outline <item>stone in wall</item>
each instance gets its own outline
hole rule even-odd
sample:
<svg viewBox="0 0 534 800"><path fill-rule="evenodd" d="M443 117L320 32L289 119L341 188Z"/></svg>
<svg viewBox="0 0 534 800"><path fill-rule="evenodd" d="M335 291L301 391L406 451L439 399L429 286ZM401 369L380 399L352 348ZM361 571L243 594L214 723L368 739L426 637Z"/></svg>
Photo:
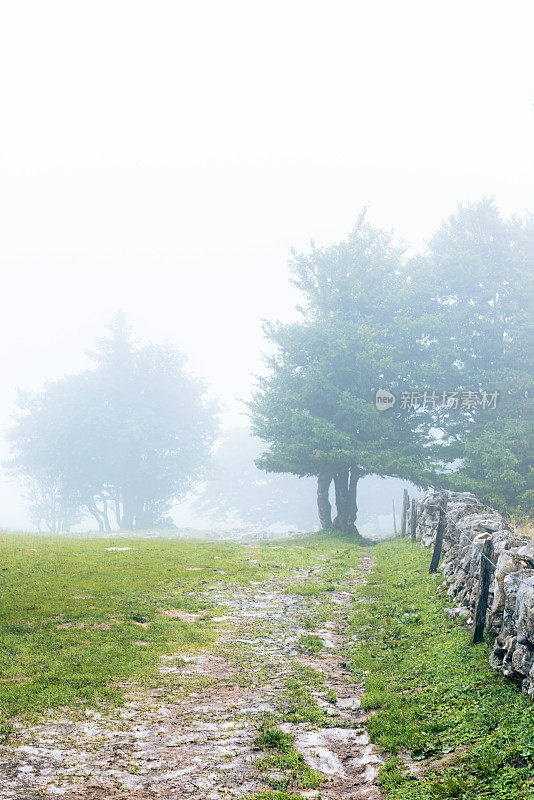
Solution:
<svg viewBox="0 0 534 800"><path fill-rule="evenodd" d="M421 501L416 535L426 547L431 547L435 539L438 517L437 505L443 497L447 498L447 523L444 535L442 569L444 577L449 585L448 594L454 601L459 615L468 616L473 612L477 595L481 556L479 549L471 543L479 533L491 533L495 565L490 590L486 626L496 636L490 662L491 666L502 670L505 675L521 683L523 690L534 699L534 541L514 531L509 522L495 510L483 504L472 493L442 492L431 492Z"/></svg>

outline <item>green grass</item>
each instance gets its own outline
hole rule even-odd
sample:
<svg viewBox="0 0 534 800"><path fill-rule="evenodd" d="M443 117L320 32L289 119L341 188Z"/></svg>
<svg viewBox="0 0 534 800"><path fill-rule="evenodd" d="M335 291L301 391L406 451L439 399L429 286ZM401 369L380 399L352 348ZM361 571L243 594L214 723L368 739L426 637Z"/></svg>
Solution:
<svg viewBox="0 0 534 800"><path fill-rule="evenodd" d="M208 586L262 580L272 576L281 577L293 567L315 568L319 556L331 558L333 572L344 569L346 541L321 535L264 544L253 548L236 543L147 537L39 536L4 534L0 536L0 741L9 736L12 717L33 718L50 708L122 703L124 681L143 682L157 679L160 656L165 653L183 653L211 644L216 633L210 619L219 610L198 599L198 592ZM175 609L200 614L195 622L184 622L161 613ZM107 551L107 547L133 548L121 551Z"/></svg>
<svg viewBox="0 0 534 800"><path fill-rule="evenodd" d="M294 737L277 728L273 720L266 720L261 726L258 734L254 741L255 748L268 751L266 755L255 762L256 767L260 773L266 773L263 777L275 792L282 792L282 799L287 789L314 789L323 783L324 777L315 771L306 764L302 755L294 749ZM268 772L274 770L278 777L270 777ZM270 794L262 795L268 798Z"/></svg>
<svg viewBox="0 0 534 800"><path fill-rule="evenodd" d="M256 749L267 750L275 750L286 753L293 749L294 737L290 734L286 733L281 730L271 721L267 720L261 726L257 735L254 740L253 745Z"/></svg>
<svg viewBox="0 0 534 800"><path fill-rule="evenodd" d="M298 648L302 653L311 654L315 654L319 652L324 648L324 644L321 638L315 634L304 634L306 635L301 635L297 644Z"/></svg>
<svg viewBox="0 0 534 800"><path fill-rule="evenodd" d="M355 640L351 654L351 667L357 678L365 680L366 687L363 708L375 710L367 724L371 739L391 755L379 778L389 800L431 800L457 797L466 800L523 800L534 795L534 704L498 672L489 667L490 641L475 647L469 645L469 630L448 620L443 609L448 604L440 575L428 577L429 551L409 543L391 542L375 548L376 568L358 594L370 602L355 604L352 630ZM453 759L423 777L414 777L404 768L403 753L422 765L444 756Z"/></svg>
<svg viewBox="0 0 534 800"><path fill-rule="evenodd" d="M322 689L324 685L324 675L310 667L297 664L293 664L292 673L286 682L286 687L280 698L280 720L296 724L305 723L310 723L315 727L330 727L336 724L318 705L313 695L313 689Z"/></svg>
<svg viewBox="0 0 534 800"><path fill-rule="evenodd" d="M326 615L326 596L357 562L362 550L339 538L320 534L296 540L274 542L251 548L237 544L156 538L36 537L6 535L0 538L0 745L10 740L14 718L33 718L50 708L122 703L124 682L148 683L158 680L158 663L162 653L185 653L212 644L216 632L210 618L222 611L201 600L198 593L208 586L246 583L274 577L287 579L292 568L306 569L310 578L287 588L318 599L317 610L303 620L304 633L299 643L304 652L317 652L320 643L312 632ZM410 543L390 542L368 551L376 558L376 569L357 593L369 601L354 604L350 661L355 677L366 681L363 707L374 712L367 723L371 738L390 756L379 778L388 800L435 800L458 797L464 800L519 800L534 796L534 705L489 664L490 641L471 648L467 629L451 622L443 613L447 602L439 576L428 577L429 552ZM282 772L284 777L272 778L271 789L254 796L256 800L294 800L296 791L320 786L320 778L301 761L290 737L275 726L282 721L326 727L337 723L318 706L313 691L325 692L323 675L295 663L280 700L278 716L261 727L255 745L263 750L257 765L262 774ZM183 622L161 612L175 609L198 614L194 622ZM423 767L423 777L411 776L404 765L407 757ZM453 759L426 774L426 768L439 758ZM124 551L107 551L105 547L132 547Z"/></svg>

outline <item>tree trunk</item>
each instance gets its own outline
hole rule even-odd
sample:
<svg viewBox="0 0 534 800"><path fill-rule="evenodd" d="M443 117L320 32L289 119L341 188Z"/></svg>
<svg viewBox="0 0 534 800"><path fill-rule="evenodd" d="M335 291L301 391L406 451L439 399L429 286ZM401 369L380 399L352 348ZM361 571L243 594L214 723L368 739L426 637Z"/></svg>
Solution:
<svg viewBox="0 0 534 800"><path fill-rule="evenodd" d="M97 522L99 530L99 532L104 532L104 526L102 518L95 503L93 499L87 503L88 508L91 514L93 515Z"/></svg>
<svg viewBox="0 0 534 800"><path fill-rule="evenodd" d="M359 478L359 472L356 468L352 467L350 471L350 475L348 487L348 510L350 523L353 528L356 521L358 509L357 504L357 486Z"/></svg>
<svg viewBox="0 0 534 800"><path fill-rule="evenodd" d="M122 522L121 505L120 494L116 494L114 499L115 509L115 513L117 525L120 529L122 526Z"/></svg>
<svg viewBox="0 0 534 800"><path fill-rule="evenodd" d="M111 528L109 520L108 511L108 507L107 498L103 495L101 495L103 504L102 516L105 529L106 532L111 532Z"/></svg>
<svg viewBox="0 0 534 800"><path fill-rule="evenodd" d="M348 470L343 470L334 474L335 499L336 507L336 515L332 525L336 531L344 532L346 528L348 519L347 511L348 509Z"/></svg>
<svg viewBox="0 0 534 800"><path fill-rule="evenodd" d="M347 469L338 472L334 475L334 479L336 503L336 518L334 519L333 526L335 530L345 533L358 533L355 524L357 513L357 484L359 477L359 471L355 468Z"/></svg>
<svg viewBox="0 0 534 800"><path fill-rule="evenodd" d="M317 486L317 501L319 521L323 530L331 530L332 526L332 515L331 504L329 498L329 490L332 479L332 475L329 473L321 473L318 475Z"/></svg>

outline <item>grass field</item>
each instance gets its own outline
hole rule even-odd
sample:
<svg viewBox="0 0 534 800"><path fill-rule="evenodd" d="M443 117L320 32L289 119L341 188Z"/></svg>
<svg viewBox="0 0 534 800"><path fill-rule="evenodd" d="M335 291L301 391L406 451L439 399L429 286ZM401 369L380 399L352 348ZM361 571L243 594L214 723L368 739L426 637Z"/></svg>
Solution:
<svg viewBox="0 0 534 800"><path fill-rule="evenodd" d="M217 612L217 607L196 601L196 590L209 584L246 583L291 569L295 565L313 565L322 554L331 551L332 541L315 537L313 543L299 549L290 539L283 545L266 545L250 548L243 544L136 538L131 539L2 535L0 542L0 711L4 731L14 715L33 717L48 708L78 704L121 703L121 680L150 681L162 652L188 652L211 642L215 632L210 620ZM331 578L347 559L347 544L342 542L343 551L328 559ZM175 612L201 612L192 626Z"/></svg>
<svg viewBox="0 0 534 800"><path fill-rule="evenodd" d="M378 781L389 800L432 800L457 797L466 800L523 800L533 796L534 705L488 663L490 642L470 648L468 630L444 616L447 599L439 576L427 576L429 552L408 542L392 542L364 549L338 537L319 535L256 545L160 539L4 536L0 538L0 743L9 741L13 719L33 721L48 709L121 706L125 681L148 686L155 680L162 653L188 653L211 645L217 632L213 618L222 612L215 604L199 602L198 592L207 587L253 584L273 576L286 581L289 594L311 598L327 597L363 554L373 554L376 564L353 605L348 662L356 680L365 680L364 708L373 712L366 724L371 738L388 756ZM302 765L290 741L268 728L260 731L258 741L265 749L265 766ZM316 654L323 645L314 632L317 621L303 619L298 648L304 654ZM321 580L295 582L291 575L296 568L312 568L321 563ZM275 790L264 797L300 797ZM309 772L309 787L317 779Z"/></svg>

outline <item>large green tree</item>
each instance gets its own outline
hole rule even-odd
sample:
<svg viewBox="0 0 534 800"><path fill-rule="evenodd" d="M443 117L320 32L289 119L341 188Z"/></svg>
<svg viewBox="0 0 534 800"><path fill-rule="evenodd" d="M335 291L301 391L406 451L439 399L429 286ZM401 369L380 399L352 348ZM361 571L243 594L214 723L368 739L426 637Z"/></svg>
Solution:
<svg viewBox="0 0 534 800"><path fill-rule="evenodd" d="M204 385L188 373L183 355L170 345L136 345L123 318L119 315L108 325L108 335L98 341L92 356L96 367L47 384L42 391L21 397L18 418L10 433L14 468L28 480L35 501L47 508L47 524L54 529L67 527L74 507L92 513L100 529L111 529L110 512L121 528L144 527L161 523L173 501L183 496L202 475L216 430L214 407L206 400Z"/></svg>
<svg viewBox="0 0 534 800"><path fill-rule="evenodd" d="M318 513L323 528L333 527L344 532L354 531L357 514L357 482L369 473L403 477L418 483L429 483L432 469L432 439L429 428L430 416L422 410L402 409L399 404L382 413L375 407L375 393L383 387L399 397L403 389L421 376L414 345L405 335L409 321L400 301L405 291L402 252L388 233L370 227L362 215L348 240L326 248L313 247L307 254L294 254L290 264L293 281L302 294L301 321L291 324L268 324L265 330L273 352L267 359L267 374L260 381L249 406L254 433L270 445L256 463L268 471L318 476ZM328 490L333 480L337 511L332 521Z"/></svg>
<svg viewBox="0 0 534 800"><path fill-rule="evenodd" d="M533 458L534 452L534 372L533 365L534 275L534 222L532 217L503 219L492 198L460 208L434 235L424 256L414 259L408 266L408 304L412 311L412 338L419 343L420 359L434 376L432 386L440 393L457 392L449 406L440 404L433 413L436 430L440 432L444 459L455 464L455 471L443 473L441 484L460 489L470 489L488 502L503 509L520 508L530 512L534 504Z"/></svg>

